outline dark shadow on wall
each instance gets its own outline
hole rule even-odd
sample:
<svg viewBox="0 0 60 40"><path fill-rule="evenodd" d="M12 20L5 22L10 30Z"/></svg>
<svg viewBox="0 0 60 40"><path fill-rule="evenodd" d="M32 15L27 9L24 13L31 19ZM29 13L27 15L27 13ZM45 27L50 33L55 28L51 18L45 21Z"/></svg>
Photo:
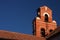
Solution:
<svg viewBox="0 0 60 40"><path fill-rule="evenodd" d="M4 38L0 38L0 40L17 40L15 39L10 39Z"/></svg>
<svg viewBox="0 0 60 40"><path fill-rule="evenodd" d="M59 32L55 34L46 40L60 40L60 32Z"/></svg>

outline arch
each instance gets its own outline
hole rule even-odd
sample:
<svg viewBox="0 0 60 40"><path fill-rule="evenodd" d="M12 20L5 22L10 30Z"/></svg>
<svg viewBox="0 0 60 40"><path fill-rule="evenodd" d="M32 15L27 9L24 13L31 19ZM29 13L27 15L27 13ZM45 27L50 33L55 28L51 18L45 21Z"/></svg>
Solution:
<svg viewBox="0 0 60 40"><path fill-rule="evenodd" d="M46 12L45 11L43 15L44 17L46 13L47 14L49 18L49 14Z"/></svg>
<svg viewBox="0 0 60 40"><path fill-rule="evenodd" d="M41 28L41 34L44 38L45 36L45 29L43 28Z"/></svg>
<svg viewBox="0 0 60 40"><path fill-rule="evenodd" d="M48 22L48 16L49 15L45 14L45 22Z"/></svg>

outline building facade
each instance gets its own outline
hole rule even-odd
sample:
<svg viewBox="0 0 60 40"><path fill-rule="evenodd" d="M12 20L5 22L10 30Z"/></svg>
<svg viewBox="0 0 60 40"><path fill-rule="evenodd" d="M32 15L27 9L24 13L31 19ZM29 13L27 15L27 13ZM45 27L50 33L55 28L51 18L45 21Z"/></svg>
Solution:
<svg viewBox="0 0 60 40"><path fill-rule="evenodd" d="M60 26L55 30L50 34L51 35L46 36L46 40L60 40Z"/></svg>

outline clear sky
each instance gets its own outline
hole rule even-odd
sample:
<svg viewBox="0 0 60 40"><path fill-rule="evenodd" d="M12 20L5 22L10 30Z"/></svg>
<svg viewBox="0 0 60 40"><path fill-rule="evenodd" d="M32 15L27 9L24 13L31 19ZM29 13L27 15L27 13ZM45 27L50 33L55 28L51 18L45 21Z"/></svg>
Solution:
<svg viewBox="0 0 60 40"><path fill-rule="evenodd" d="M41 6L45 5L49 7L53 10L53 19L55 19L56 20L58 25L60 25L60 0L0 0L0 30L6 30L10 31L23 33L28 34L32 34L32 21L34 18L35 16L36 18L36 13L37 15L36 10L36 9L40 7Z"/></svg>

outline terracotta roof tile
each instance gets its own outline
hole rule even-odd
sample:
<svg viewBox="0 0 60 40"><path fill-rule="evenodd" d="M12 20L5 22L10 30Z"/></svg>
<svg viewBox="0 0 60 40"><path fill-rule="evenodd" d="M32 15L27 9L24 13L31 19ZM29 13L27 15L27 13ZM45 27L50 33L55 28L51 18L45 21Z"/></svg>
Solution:
<svg viewBox="0 0 60 40"><path fill-rule="evenodd" d="M0 30L0 38L12 39L24 40L44 40L46 39L41 37L39 38L32 35L24 34L13 32L2 30Z"/></svg>

